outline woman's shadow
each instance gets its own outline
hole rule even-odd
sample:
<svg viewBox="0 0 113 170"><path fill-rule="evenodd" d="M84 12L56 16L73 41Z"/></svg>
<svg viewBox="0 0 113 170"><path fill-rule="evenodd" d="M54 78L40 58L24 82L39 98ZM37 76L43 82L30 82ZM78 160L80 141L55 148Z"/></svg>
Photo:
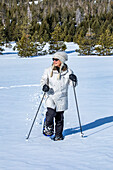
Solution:
<svg viewBox="0 0 113 170"><path fill-rule="evenodd" d="M98 127L108 123L113 122L113 116L109 116L109 117L102 118L95 120L95 121L82 126L82 130L84 133L84 131ZM78 133L79 131L80 133L80 128L78 127L74 128L72 128L66 129L64 130L63 135L66 136ZM109 128L107 127L105 128L104 128L98 131L100 131L104 129ZM94 134L94 133L95 132L91 133ZM88 136L83 136L86 137ZM97 133L96 131L95 133Z"/></svg>

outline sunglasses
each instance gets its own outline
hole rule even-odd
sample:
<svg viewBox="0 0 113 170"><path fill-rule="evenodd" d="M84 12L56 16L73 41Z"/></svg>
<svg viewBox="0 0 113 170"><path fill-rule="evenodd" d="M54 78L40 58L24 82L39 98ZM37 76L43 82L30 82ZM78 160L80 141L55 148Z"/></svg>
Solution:
<svg viewBox="0 0 113 170"><path fill-rule="evenodd" d="M54 58L51 59L54 61L58 61L60 59Z"/></svg>

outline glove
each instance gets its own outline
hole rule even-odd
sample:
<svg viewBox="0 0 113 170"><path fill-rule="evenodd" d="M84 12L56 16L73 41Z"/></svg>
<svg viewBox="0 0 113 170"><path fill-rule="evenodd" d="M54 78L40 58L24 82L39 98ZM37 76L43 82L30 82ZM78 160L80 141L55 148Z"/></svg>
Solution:
<svg viewBox="0 0 113 170"><path fill-rule="evenodd" d="M70 74L69 77L69 79L73 81L74 83L75 81L75 87L77 84L77 79L76 75L72 74Z"/></svg>
<svg viewBox="0 0 113 170"><path fill-rule="evenodd" d="M44 92L48 92L49 90L49 86L45 84L42 89Z"/></svg>

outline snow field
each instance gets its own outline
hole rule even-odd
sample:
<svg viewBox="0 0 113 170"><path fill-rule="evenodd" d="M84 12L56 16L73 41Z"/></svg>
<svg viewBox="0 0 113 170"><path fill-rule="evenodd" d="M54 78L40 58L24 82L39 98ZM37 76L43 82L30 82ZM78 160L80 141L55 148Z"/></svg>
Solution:
<svg viewBox="0 0 113 170"><path fill-rule="evenodd" d="M46 137L42 133L42 124L46 108L43 102L32 131L29 140L26 142L26 136L28 133L40 102L43 94L40 85L40 80L45 68L51 66L51 55L27 59L21 59L16 54L0 56L0 147L0 170L48 170L54 169L59 170L63 169L66 170L94 170L100 170L113 169L113 129L113 57L82 57L76 55L78 54L74 53L69 53L69 60L67 63L77 76L78 78L78 85L76 89L77 98L82 126L85 137L81 139L78 120L72 87L69 87L69 109L65 112L64 131L65 140L61 141L55 142ZM73 50L74 48L71 43L69 50Z"/></svg>

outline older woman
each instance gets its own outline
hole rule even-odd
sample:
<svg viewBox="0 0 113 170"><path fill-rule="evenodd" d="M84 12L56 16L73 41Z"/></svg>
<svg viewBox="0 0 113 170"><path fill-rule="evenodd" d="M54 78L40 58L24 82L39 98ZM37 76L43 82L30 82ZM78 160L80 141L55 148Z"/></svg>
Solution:
<svg viewBox="0 0 113 170"><path fill-rule="evenodd" d="M68 85L72 83L71 81L74 81L75 87L77 83L77 78L73 73L68 67L65 63L68 59L68 57L66 53L64 52L56 52L53 56L52 61L53 59L53 63L52 66L46 69L43 75L41 81L42 89L45 93L46 91L46 107L47 105L46 119L43 132L46 136L52 136L53 134L53 119L55 116L55 137L52 139L56 141L59 140L63 140L63 134L62 136L63 129L64 115L64 111L68 109Z"/></svg>

